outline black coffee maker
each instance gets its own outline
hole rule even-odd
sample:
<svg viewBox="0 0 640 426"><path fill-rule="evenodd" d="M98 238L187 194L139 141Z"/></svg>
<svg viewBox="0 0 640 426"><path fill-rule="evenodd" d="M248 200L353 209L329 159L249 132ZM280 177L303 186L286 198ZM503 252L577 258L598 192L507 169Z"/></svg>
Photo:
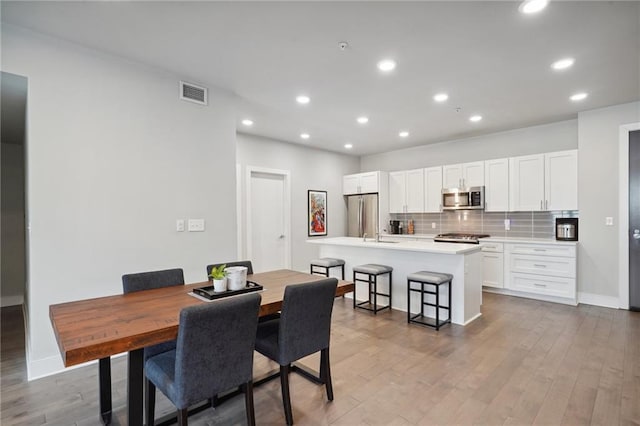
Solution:
<svg viewBox="0 0 640 426"><path fill-rule="evenodd" d="M393 234L400 234L400 227L401 221L397 220L390 220L389 225L390 223L390 233Z"/></svg>

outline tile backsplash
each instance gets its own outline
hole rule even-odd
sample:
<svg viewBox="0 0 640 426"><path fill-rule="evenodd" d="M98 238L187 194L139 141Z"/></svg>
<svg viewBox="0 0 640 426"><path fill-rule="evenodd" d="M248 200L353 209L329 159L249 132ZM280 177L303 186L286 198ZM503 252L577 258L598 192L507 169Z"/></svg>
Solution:
<svg viewBox="0 0 640 426"><path fill-rule="evenodd" d="M559 217L578 217L578 211L519 212L486 212L479 210L462 210L458 211L447 211L440 213L390 214L391 220L401 220L403 224L403 232L406 233L408 219L414 219L414 234L435 234L453 232L463 232L488 234L492 236L528 238L555 238L555 219ZM505 219L510 219L510 231L505 230Z"/></svg>

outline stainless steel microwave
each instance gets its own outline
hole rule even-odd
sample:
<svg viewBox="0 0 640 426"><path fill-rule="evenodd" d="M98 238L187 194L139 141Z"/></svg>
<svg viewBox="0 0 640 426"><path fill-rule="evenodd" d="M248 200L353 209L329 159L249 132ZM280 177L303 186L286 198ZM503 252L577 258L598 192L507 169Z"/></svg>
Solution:
<svg viewBox="0 0 640 426"><path fill-rule="evenodd" d="M442 189L442 205L443 210L457 210L480 209L485 209L485 186L478 186L480 187L458 188L448 188Z"/></svg>

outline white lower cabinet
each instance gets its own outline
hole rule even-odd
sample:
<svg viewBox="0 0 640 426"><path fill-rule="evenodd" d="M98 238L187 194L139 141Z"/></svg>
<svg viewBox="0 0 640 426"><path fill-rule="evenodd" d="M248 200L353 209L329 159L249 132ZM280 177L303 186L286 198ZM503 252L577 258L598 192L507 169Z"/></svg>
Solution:
<svg viewBox="0 0 640 426"><path fill-rule="evenodd" d="M487 287L500 288L504 288L504 270L503 247L503 243L481 243L483 259L483 276L482 285Z"/></svg>

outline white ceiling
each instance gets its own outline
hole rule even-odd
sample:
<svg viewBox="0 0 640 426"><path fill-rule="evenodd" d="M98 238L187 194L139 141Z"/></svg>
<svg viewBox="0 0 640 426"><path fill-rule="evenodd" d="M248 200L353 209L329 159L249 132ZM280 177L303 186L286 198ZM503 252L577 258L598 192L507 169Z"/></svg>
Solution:
<svg viewBox="0 0 640 426"><path fill-rule="evenodd" d="M610 2L553 2L539 15L527 16L518 13L519 2L133 2L2 2L2 20L174 72L189 81L232 91L239 96L238 131L341 152L345 143L353 143L352 154L361 155L573 118L581 111L640 99L640 3L636 1ZM576 59L574 67L563 72L552 71L549 64L568 55ZM398 66L394 72L382 76L375 64L384 57L396 59ZM590 96L579 104L569 101L570 94L586 90ZM443 90L451 96L445 104L434 103L432 95ZM295 96L303 92L311 97L311 103L303 107L295 102ZM355 118L365 113L371 120L366 126L357 124ZM485 118L479 123L470 123L468 117L476 112ZM239 122L250 117L256 124L249 130ZM399 130L409 130L410 136L404 140L398 137ZM302 131L312 135L306 142L298 137ZM350 44L344 52L338 48L341 40Z"/></svg>

